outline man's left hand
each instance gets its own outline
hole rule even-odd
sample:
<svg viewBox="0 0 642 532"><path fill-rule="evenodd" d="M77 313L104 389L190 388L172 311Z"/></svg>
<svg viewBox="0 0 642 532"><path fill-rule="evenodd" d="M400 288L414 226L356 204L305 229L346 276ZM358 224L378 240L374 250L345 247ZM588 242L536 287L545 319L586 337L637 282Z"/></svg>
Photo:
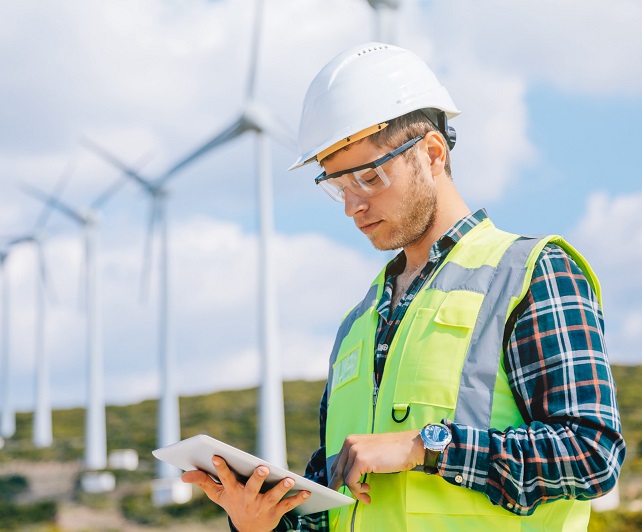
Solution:
<svg viewBox="0 0 642 532"><path fill-rule="evenodd" d="M424 448L418 430L404 432L377 434L351 435L346 438L341 450L332 466L329 487L336 490L344 484L350 489L356 499L367 504L371 502L370 497L367 493L371 487L366 483L361 481L362 476L368 473L393 473L412 469L424 462Z"/></svg>

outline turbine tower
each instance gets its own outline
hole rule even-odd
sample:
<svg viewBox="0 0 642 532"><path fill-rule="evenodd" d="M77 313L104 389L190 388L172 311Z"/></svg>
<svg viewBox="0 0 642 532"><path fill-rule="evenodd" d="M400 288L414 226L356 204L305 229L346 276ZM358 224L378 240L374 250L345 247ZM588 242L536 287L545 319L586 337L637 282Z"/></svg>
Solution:
<svg viewBox="0 0 642 532"><path fill-rule="evenodd" d="M105 469L107 462L105 409L103 376L104 370L102 347L99 296L97 287L96 246L96 214L92 209L84 212L74 209L60 200L33 187L24 185L25 191L31 196L42 202L47 206L60 212L83 229L85 286L84 303L86 311L86 328L87 392L87 402L85 436L85 451L84 464L86 469L93 471Z"/></svg>
<svg viewBox="0 0 642 532"><path fill-rule="evenodd" d="M397 38L395 13L399 7L401 0L367 0L371 7L375 10L376 19L375 41L391 44L396 44Z"/></svg>
<svg viewBox="0 0 642 532"><path fill-rule="evenodd" d="M270 147L269 136L296 151L296 143L291 132L276 120L270 111L256 100L255 91L263 5L263 0L257 0L246 99L240 115L233 123L173 168L171 172L177 171L206 153L233 140L248 131L254 131L256 140L256 159L258 179L258 200L260 224L259 274L261 379L258 403L258 454L267 461L283 467L287 466L282 384L278 339L278 315L275 271L273 257L274 221Z"/></svg>
<svg viewBox="0 0 642 532"><path fill-rule="evenodd" d="M50 392L50 376L49 357L45 348L46 322L46 300L47 280L41 236L37 234L32 237L32 241L37 248L39 269L39 290L37 287L37 309L36 356L36 402L34 414L33 443L36 448L50 447L53 443L52 422L52 412Z"/></svg>
<svg viewBox="0 0 642 532"><path fill-rule="evenodd" d="M35 402L33 424L33 443L36 448L43 448L51 446L53 440L52 433L52 422L49 379L49 358L45 349L44 340L46 332L46 299L47 279L41 232L37 231L31 234L15 238L8 243L9 248L25 243L34 245L37 253L39 273L36 277L36 314L35 337ZM9 379L9 347L8 343L9 331L9 284L5 278L3 294L3 307L4 333L6 337L3 342L3 349L6 353L3 357L3 379ZM12 435L15 430L15 416L9 395L9 383L3 387L4 400L3 421L3 438Z"/></svg>
<svg viewBox="0 0 642 532"><path fill-rule="evenodd" d="M10 391L9 320L9 293L10 289L6 269L4 265L11 247L23 243L30 243L36 245L39 273L36 290L35 361L35 402L33 422L33 442L35 447L40 448L50 446L53 440L52 432L51 409L49 386L49 360L44 346L46 311L46 298L47 282L46 267L42 245L42 230L50 214L50 208L45 206L41 212L32 233L11 240L0 254L0 265L4 271L3 308L3 322L2 384L3 406L2 425L0 429L0 435L4 436L11 435L15 432L15 412L11 404ZM54 190L54 194L60 194L65 186L71 174L72 164L69 164L60 176Z"/></svg>
<svg viewBox="0 0 642 532"><path fill-rule="evenodd" d="M15 419L15 410L12 404L10 390L11 381L10 372L10 327L9 316L10 286L7 270L5 266L10 253L10 246L5 246L0 251L0 271L2 287L2 299L0 311L2 315L2 324L0 332L0 336L2 339L0 370L0 391L1 395L0 434L0 438L9 438L14 435L16 426Z"/></svg>

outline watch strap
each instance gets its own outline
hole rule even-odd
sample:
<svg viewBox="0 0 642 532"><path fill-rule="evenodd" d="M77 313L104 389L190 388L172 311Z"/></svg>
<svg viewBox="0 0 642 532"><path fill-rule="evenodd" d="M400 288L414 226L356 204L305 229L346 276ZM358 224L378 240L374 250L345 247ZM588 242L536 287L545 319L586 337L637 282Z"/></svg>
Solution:
<svg viewBox="0 0 642 532"><path fill-rule="evenodd" d="M427 474L436 474L438 471L438 465L442 452L428 449L425 449L424 462L423 467L423 471Z"/></svg>

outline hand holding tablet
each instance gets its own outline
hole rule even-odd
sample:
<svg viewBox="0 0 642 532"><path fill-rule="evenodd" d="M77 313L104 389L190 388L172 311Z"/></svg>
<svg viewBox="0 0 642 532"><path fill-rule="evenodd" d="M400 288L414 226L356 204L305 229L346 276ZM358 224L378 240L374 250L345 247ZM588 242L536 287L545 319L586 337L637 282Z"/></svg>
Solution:
<svg viewBox="0 0 642 532"><path fill-rule="evenodd" d="M352 498L325 487L301 476L286 470L206 435L198 435L152 452L155 457L186 471L198 469L207 473L217 481L218 475L211 458L215 455L222 457L241 483L245 483L257 467L263 465L269 467L269 473L263 484L262 492L273 487L286 478L294 479L294 484L284 497L291 497L303 490L310 492L310 497L304 502L292 510L299 515L313 513L354 503Z"/></svg>

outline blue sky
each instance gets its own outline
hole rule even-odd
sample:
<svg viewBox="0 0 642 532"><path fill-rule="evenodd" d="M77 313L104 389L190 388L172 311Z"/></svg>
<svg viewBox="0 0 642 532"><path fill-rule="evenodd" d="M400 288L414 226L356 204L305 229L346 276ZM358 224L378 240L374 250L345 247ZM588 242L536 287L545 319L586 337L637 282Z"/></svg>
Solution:
<svg viewBox="0 0 642 532"><path fill-rule="evenodd" d="M642 221L642 191L638 145L642 139L642 66L640 62L642 6L634 0L570 2L446 1L403 0L393 24L398 42L427 60L463 112L452 123L459 135L452 157L454 179L471 209L485 207L497 225L514 232L563 234L590 259L603 283L608 343L612 362L642 363ZM143 173L152 178L231 123L242 109L247 76L253 3L246 0L192 1L147 0L106 2L59 0L45 3L29 0L0 4L0 123L0 237L31 230L41 208L16 187L23 180L50 191L68 163L75 168L63 199L83 208L120 174L77 145L79 136L86 134L131 164L148 155ZM251 134L196 161L172 181L170 205L173 344L178 361L181 394L254 385L258 378L256 306L257 244L256 182ZM375 251L330 199L312 183L316 167L286 173L296 154L274 143L273 158L278 259L280 339L284 378L323 378L335 330L343 313L358 300L387 257ZM155 298L142 306L137 299L148 203L135 187L127 184L101 213L100 250L106 386L108 402L122 403L156 395ZM256 97L295 132L305 89L316 72L342 48L374 39L376 20L366 0L266 0ZM52 233L46 250L57 299L49 303L47 346L53 364L52 397L56 405L81 404L84 396L83 321L77 304L81 254L78 231L62 217L51 216ZM12 396L21 409L33 405L33 251L16 248L7 265L12 285Z"/></svg>

